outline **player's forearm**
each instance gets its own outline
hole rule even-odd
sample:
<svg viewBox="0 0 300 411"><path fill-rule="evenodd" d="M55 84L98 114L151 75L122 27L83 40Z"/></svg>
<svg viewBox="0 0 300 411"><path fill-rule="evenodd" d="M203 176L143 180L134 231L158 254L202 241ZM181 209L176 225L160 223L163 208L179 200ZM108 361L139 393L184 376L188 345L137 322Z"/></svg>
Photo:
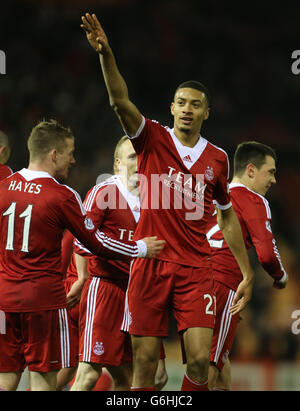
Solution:
<svg viewBox="0 0 300 411"><path fill-rule="evenodd" d="M249 261L248 253L247 253L239 221L232 207L229 209L222 213L222 215L218 212L218 223L223 233L224 238L236 260L241 270L244 280L252 282L254 278L254 274Z"/></svg>
<svg viewBox="0 0 300 411"><path fill-rule="evenodd" d="M100 63L105 83L109 97L109 101L111 106L114 110L126 134L130 136L135 136L142 122L142 116L138 109L129 98L127 85L119 70L113 53L109 46L105 51L99 54Z"/></svg>
<svg viewBox="0 0 300 411"><path fill-rule="evenodd" d="M76 253L75 254L75 260L78 276L78 280L79 280L84 283L88 278L89 276L88 267L88 263L87 259Z"/></svg>
<svg viewBox="0 0 300 411"><path fill-rule="evenodd" d="M276 243L275 238L264 241L255 241L254 243L257 255L260 262L266 272L276 281L287 278L287 275L282 263L281 259Z"/></svg>
<svg viewBox="0 0 300 411"><path fill-rule="evenodd" d="M106 87L108 92L110 104L113 108L115 108L122 104L122 101L128 100L128 90L127 85L124 79L119 70L113 53L111 49L103 55L99 54L100 63Z"/></svg>

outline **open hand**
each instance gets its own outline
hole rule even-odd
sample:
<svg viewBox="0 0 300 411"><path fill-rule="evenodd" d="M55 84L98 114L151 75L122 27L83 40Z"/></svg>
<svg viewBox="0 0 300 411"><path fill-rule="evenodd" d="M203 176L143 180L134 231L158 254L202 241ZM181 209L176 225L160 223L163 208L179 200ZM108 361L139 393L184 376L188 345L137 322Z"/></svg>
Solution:
<svg viewBox="0 0 300 411"><path fill-rule="evenodd" d="M79 303L81 295L82 290L85 282L78 279L73 284L68 294L67 295L67 307L68 309L72 308L77 304Z"/></svg>
<svg viewBox="0 0 300 411"><path fill-rule="evenodd" d="M79 26L84 29L88 40L90 44L94 49L97 53L104 54L109 48L107 37L98 20L95 14L89 15L91 14L87 13L81 17L83 23Z"/></svg>
<svg viewBox="0 0 300 411"><path fill-rule="evenodd" d="M242 311L250 300L251 298L253 285L253 281L250 281L242 280L239 285L236 292L232 305L229 310L229 312L233 315L238 313Z"/></svg>

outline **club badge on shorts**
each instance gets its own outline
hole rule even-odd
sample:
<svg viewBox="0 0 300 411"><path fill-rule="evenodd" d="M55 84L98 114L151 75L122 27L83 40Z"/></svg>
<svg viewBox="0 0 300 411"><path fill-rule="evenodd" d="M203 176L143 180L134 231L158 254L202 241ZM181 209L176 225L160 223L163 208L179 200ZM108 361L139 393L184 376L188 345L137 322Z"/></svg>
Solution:
<svg viewBox="0 0 300 411"><path fill-rule="evenodd" d="M103 344L102 342L96 342L95 347L94 345L93 350L94 354L99 356L103 354L104 353L104 349Z"/></svg>

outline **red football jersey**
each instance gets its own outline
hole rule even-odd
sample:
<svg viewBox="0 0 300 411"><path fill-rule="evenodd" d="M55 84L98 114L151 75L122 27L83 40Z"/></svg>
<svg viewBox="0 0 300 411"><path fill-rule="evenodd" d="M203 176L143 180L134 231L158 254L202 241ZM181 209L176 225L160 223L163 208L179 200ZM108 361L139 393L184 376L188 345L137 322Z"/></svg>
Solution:
<svg viewBox="0 0 300 411"><path fill-rule="evenodd" d="M116 175L90 189L86 196L84 203L87 212L87 216L91 218L98 229L105 232L109 237L118 241L131 241L138 221L140 216L140 205L139 198L130 193L123 184L119 176ZM90 254L88 261L88 270L91 275L109 279L110 281L121 284L126 286L128 281L130 262L126 261L106 259L96 256ZM68 276L77 275L75 260L73 255L68 271ZM77 241L75 241L75 252L87 256L86 249Z"/></svg>
<svg viewBox="0 0 300 411"><path fill-rule="evenodd" d="M229 165L227 154L221 149L210 143L201 136L196 145L192 148L182 145L175 135L173 129L161 126L158 122L144 118L136 136L130 138L137 154L138 168L140 175L140 191L141 213L140 219L133 239L137 239L150 235L155 235L160 239L166 240L165 247L156 258L163 260L190 266L203 267L209 266L210 248L206 238L206 227L211 201L215 199L219 207L225 209L231 206L228 187Z"/></svg>
<svg viewBox="0 0 300 411"><path fill-rule="evenodd" d="M1 181L0 186L0 292L0 309L9 312L19 312L56 309L65 307L66 297L62 280L61 259L61 242L63 233L67 228L75 236L93 253L104 255L109 258L124 258L129 260L138 255L138 247L136 243L124 241L121 245L106 236L96 228L91 219L86 216L86 212L79 195L68 186L60 184L47 173L24 169Z"/></svg>
<svg viewBox="0 0 300 411"><path fill-rule="evenodd" d="M230 183L230 189L231 201L240 223L246 248L249 249L254 246L259 260L263 267L274 279L279 280L285 273L271 228L271 212L268 202L263 196L258 194L241 184L235 183ZM207 227L207 237L211 246L214 278L220 282L235 290L242 278L242 274L239 267L224 238L222 232L218 226L216 212L213 206L211 208L211 215Z"/></svg>
<svg viewBox="0 0 300 411"><path fill-rule="evenodd" d="M11 175L13 172L9 166L2 164L0 164L0 180L1 180Z"/></svg>

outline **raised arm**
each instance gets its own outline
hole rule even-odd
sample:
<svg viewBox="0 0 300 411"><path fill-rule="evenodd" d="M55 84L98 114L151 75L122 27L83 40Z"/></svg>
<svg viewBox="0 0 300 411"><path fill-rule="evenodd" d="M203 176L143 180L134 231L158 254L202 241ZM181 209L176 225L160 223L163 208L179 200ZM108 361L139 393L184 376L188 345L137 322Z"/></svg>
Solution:
<svg viewBox="0 0 300 411"><path fill-rule="evenodd" d="M118 68L114 55L110 46L106 35L95 14L91 15L87 13L82 18L82 22L81 26L85 31L88 40L93 49L99 54L100 62L101 67L106 87L108 92L110 104L118 117L125 132L130 136L135 136L142 122L142 116L136 106L131 102L129 98L127 85Z"/></svg>
<svg viewBox="0 0 300 411"><path fill-rule="evenodd" d="M254 274L250 264L249 259L244 242L241 229L240 224L232 206L230 208L223 210L217 209L218 224L223 233L224 238L227 243L239 266L243 275L243 279L239 285L231 308L230 310L233 315L239 312L244 308L251 298L254 278Z"/></svg>

